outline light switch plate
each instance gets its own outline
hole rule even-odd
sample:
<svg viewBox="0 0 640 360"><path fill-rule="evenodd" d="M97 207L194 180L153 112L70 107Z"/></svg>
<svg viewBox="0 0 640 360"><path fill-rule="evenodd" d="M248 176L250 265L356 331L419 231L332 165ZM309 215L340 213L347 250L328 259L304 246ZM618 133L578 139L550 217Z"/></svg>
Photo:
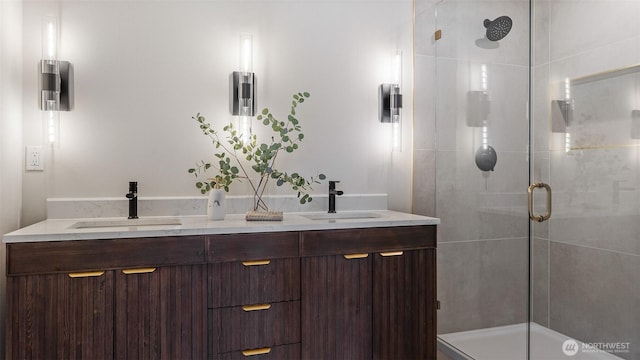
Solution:
<svg viewBox="0 0 640 360"><path fill-rule="evenodd" d="M25 167L26 171L44 171L44 160L42 146L26 146L25 161Z"/></svg>

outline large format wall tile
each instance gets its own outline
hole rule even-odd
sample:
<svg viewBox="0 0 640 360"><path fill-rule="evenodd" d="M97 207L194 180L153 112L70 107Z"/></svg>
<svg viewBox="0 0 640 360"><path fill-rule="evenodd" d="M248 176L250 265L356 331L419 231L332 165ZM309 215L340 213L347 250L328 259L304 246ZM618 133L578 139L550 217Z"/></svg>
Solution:
<svg viewBox="0 0 640 360"><path fill-rule="evenodd" d="M441 308L438 313L438 334L525 322L527 315L527 249L528 243L525 238L500 240L442 243L438 243L438 297L441 302Z"/></svg>
<svg viewBox="0 0 640 360"><path fill-rule="evenodd" d="M550 248L550 325L552 329L585 342L631 342L631 353L616 354L626 359L640 359L640 333L637 328L640 323L640 283L637 278L640 273L640 257L568 244L552 242Z"/></svg>
<svg viewBox="0 0 640 360"><path fill-rule="evenodd" d="M549 27L551 35L551 45L550 54L552 61L582 53L586 49L592 49L617 42L637 35L640 30L640 24L637 20L640 7L640 1L573 1L561 0L551 2Z"/></svg>
<svg viewBox="0 0 640 360"><path fill-rule="evenodd" d="M533 238L531 249L532 254L531 258L532 262L531 271L531 287L532 291L531 298L531 320L543 326L548 326L549 322L549 241L545 239Z"/></svg>
<svg viewBox="0 0 640 360"><path fill-rule="evenodd" d="M436 130L435 121L435 89L432 85L436 78L435 61L435 57L431 56L415 56L414 75L419 81L415 81L414 94L413 150L431 150L435 149Z"/></svg>

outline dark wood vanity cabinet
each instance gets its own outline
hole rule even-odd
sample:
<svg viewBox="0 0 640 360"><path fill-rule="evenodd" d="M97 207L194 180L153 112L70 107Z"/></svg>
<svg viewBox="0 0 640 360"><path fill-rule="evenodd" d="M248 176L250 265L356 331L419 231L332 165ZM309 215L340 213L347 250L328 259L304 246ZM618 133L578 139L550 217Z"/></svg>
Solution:
<svg viewBox="0 0 640 360"><path fill-rule="evenodd" d="M126 239L23 243L7 244L7 296L6 359L174 359L179 358L206 359L206 288L205 237L191 237L173 238L168 237L153 239Z"/></svg>
<svg viewBox="0 0 640 360"><path fill-rule="evenodd" d="M355 229L315 232L306 232L301 235L301 255L316 255L302 258L302 359L362 358L371 359L436 359L436 326L435 227L405 227L399 228Z"/></svg>
<svg viewBox="0 0 640 360"><path fill-rule="evenodd" d="M7 244L7 337L6 354L8 359L41 358L142 359L146 358L233 359L435 359L435 226L406 227L152 238L24 243Z"/></svg>
<svg viewBox="0 0 640 360"><path fill-rule="evenodd" d="M299 233L293 232L235 235L222 235L209 237L208 246L209 274L209 289L208 314L209 332L208 337L209 359L244 359L249 356L259 359L299 359L300 335L300 260L298 256L298 243Z"/></svg>

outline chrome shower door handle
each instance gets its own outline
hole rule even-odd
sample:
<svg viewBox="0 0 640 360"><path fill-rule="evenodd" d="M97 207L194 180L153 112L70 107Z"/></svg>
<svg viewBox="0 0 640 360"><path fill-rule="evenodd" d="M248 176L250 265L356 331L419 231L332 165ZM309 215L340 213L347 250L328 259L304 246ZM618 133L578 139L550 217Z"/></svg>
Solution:
<svg viewBox="0 0 640 360"><path fill-rule="evenodd" d="M528 189L528 210L530 219L538 222L542 222L547 220L551 217L552 209L552 192L551 187L547 184L541 182L537 182L530 185ZM546 199L546 212L542 215L538 215L534 214L534 210L533 193L536 188L544 188L547 194Z"/></svg>

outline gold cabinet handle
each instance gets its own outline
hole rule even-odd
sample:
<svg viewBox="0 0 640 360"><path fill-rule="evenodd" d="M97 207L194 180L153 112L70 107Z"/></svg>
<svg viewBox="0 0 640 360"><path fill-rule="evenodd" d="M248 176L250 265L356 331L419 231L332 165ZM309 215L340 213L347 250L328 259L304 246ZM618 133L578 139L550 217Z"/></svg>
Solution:
<svg viewBox="0 0 640 360"><path fill-rule="evenodd" d="M271 304L256 304L254 305L246 305L242 306L242 309L246 312L263 310L267 310L271 308Z"/></svg>
<svg viewBox="0 0 640 360"><path fill-rule="evenodd" d="M98 277L104 275L105 271L92 271L88 272L83 272L73 273L69 273L68 276L72 278L94 277Z"/></svg>
<svg viewBox="0 0 640 360"><path fill-rule="evenodd" d="M270 353L271 349L270 347L264 347L266 348L251 349L247 350L243 350L242 353L245 357L257 355L266 354Z"/></svg>
<svg viewBox="0 0 640 360"><path fill-rule="evenodd" d="M151 273L155 271L157 269L155 268L136 268L134 269L124 269L123 268L122 273L127 275L136 274L140 274Z"/></svg>
<svg viewBox="0 0 640 360"><path fill-rule="evenodd" d="M403 251L395 251L393 252L380 252L379 254L384 257L399 256L403 255Z"/></svg>
<svg viewBox="0 0 640 360"><path fill-rule="evenodd" d="M245 261L241 263L245 266L255 266L268 265L270 264L270 260L256 260L254 261Z"/></svg>
<svg viewBox="0 0 640 360"><path fill-rule="evenodd" d="M343 255L345 259L349 259L347 260L354 259L359 259L366 258L370 255L367 253L363 253L361 254L349 254Z"/></svg>

